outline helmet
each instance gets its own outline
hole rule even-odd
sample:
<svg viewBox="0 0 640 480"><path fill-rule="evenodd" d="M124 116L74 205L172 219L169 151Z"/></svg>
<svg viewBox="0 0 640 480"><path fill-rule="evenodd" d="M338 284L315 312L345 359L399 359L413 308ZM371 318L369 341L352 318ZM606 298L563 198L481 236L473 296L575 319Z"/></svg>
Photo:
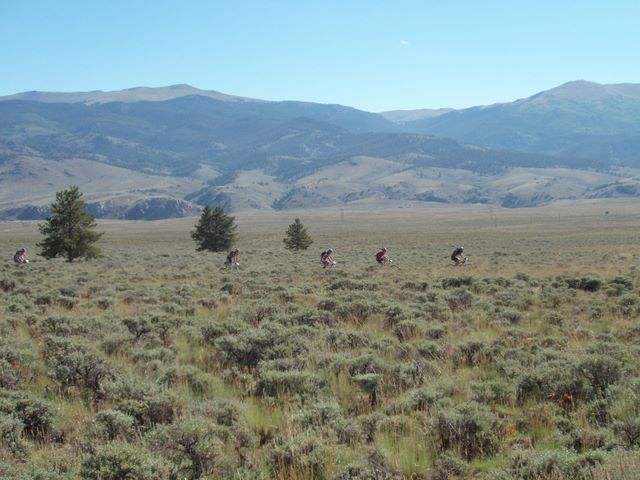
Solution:
<svg viewBox="0 0 640 480"><path fill-rule="evenodd" d="M327 251L329 253L333 253L333 251L330 247Z"/></svg>
<svg viewBox="0 0 640 480"><path fill-rule="evenodd" d="M382 251L386 251L385 252L388 250L385 246L384 248L383 246Z"/></svg>
<svg viewBox="0 0 640 480"><path fill-rule="evenodd" d="M22 251L27 252L27 247L23 246L20 250Z"/></svg>
<svg viewBox="0 0 640 480"><path fill-rule="evenodd" d="M460 248L459 246L460 250L464 250L464 247L460 246Z"/></svg>

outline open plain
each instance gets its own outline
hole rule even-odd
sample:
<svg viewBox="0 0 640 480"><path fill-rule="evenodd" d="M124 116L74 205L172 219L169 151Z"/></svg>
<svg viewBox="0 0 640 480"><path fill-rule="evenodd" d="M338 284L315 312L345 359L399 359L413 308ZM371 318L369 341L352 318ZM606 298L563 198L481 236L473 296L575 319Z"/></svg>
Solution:
<svg viewBox="0 0 640 480"><path fill-rule="evenodd" d="M640 325L640 206L636 200L593 200L527 209L504 209L486 206L404 208L402 203L383 209L352 208L236 215L241 271L222 271L224 254L197 253L190 235L195 218L149 222L100 221L102 257L91 261L45 260L37 256L37 222L0 223L0 477L27 479L335 479L640 479ZM283 248L284 231L298 216L315 242L308 251L292 253ZM463 267L452 267L448 256L455 245L463 245L471 261ZM13 266L12 253L23 244L29 248L31 263L22 269ZM317 256L329 246L336 252L337 267L323 271ZM376 266L373 256L381 246L389 247L393 267Z"/></svg>

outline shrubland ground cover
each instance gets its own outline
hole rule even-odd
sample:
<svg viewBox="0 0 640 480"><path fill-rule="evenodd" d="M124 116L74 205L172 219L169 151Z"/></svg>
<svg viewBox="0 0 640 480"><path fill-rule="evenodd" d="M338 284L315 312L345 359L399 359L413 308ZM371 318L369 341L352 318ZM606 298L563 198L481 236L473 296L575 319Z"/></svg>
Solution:
<svg viewBox="0 0 640 480"><path fill-rule="evenodd" d="M458 212L452 209L302 212L268 217L237 215L242 272L222 272L223 254L197 253L189 235L195 221L101 223L103 257L87 262L47 261L34 255L38 229L33 223L4 223L0 233L0 477L28 479L167 479L171 478L288 479L561 479L640 478L640 356L639 209L632 203L594 205L512 211L471 208ZM299 216L315 241L310 251L290 253L282 245L286 225ZM448 254L460 243L472 259L464 268L449 267ZM22 244L30 246L31 264L18 270L11 262L13 252ZM337 268L322 271L318 252L330 246L336 251ZM373 257L379 246L388 246L394 267L377 267Z"/></svg>

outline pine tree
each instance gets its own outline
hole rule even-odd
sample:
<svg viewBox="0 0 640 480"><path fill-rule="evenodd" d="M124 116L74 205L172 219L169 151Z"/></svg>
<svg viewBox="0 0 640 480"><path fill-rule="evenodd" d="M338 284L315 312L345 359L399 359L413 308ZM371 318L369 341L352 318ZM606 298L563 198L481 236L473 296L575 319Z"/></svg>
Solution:
<svg viewBox="0 0 640 480"><path fill-rule="evenodd" d="M224 251L229 249L235 239L235 231L237 227L234 223L236 218L225 214L223 208L219 207L212 209L206 205L198 222L195 226L195 230L191 234L194 241L196 241L198 251L207 250L215 252Z"/></svg>
<svg viewBox="0 0 640 480"><path fill-rule="evenodd" d="M38 225L40 233L46 236L38 246L42 248L40 255L48 259L60 256L65 257L69 263L79 257L93 258L99 255L100 249L93 244L100 239L103 234L94 231L96 224L94 217L86 211L86 204L82 199L82 195L77 186L72 186L68 189L56 193L56 200L51 206L51 217L46 219L45 223Z"/></svg>
<svg viewBox="0 0 640 480"><path fill-rule="evenodd" d="M292 250L305 250L314 242L307 233L306 229L297 217L294 222L288 228L286 233L287 237L283 239L283 243L285 243L285 248Z"/></svg>

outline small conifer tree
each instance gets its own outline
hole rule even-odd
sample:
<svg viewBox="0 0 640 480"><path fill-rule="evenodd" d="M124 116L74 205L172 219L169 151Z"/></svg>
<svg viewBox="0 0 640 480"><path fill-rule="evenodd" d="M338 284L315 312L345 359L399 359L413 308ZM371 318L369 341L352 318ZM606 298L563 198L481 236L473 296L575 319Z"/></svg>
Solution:
<svg viewBox="0 0 640 480"><path fill-rule="evenodd" d="M39 231L46 237L37 245L42 248L40 255L48 259L58 256L65 257L69 263L79 257L92 258L97 257L101 250L93 244L98 241L103 234L94 231L96 224L94 217L86 211L86 204L82 199L82 195L77 186L72 186L68 189L56 193L56 200L51 206L51 217L46 219L45 223L38 225Z"/></svg>
<svg viewBox="0 0 640 480"><path fill-rule="evenodd" d="M197 250L200 251L206 250L214 252L224 251L229 249L235 239L235 231L237 227L234 223L235 217L227 215L221 207L217 207L213 209L206 205L198 222L195 226L195 230L191 234L192 238L197 244Z"/></svg>
<svg viewBox="0 0 640 480"><path fill-rule="evenodd" d="M282 240L288 250L306 250L313 242L299 218L296 218L294 222L287 228L286 237Z"/></svg>

